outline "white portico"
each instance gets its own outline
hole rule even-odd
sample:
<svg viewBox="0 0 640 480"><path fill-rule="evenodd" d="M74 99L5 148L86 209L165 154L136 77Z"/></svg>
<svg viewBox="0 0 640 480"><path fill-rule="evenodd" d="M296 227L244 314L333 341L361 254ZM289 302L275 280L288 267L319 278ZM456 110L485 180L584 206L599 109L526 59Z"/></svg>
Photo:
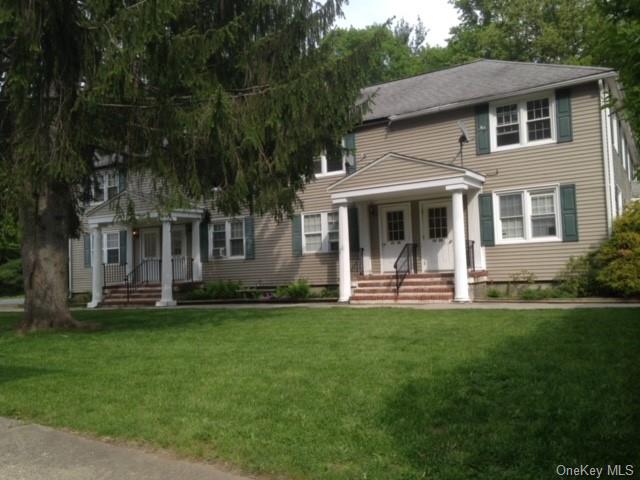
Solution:
<svg viewBox="0 0 640 480"><path fill-rule="evenodd" d="M390 153L371 163L360 170L329 187L333 204L338 207L340 236L339 259L339 283L340 301L347 302L351 298L352 282L350 265L349 224L347 213L349 208L358 207L358 234L362 255L363 274L397 274L401 264L410 273L445 272L449 275L453 274L455 289L453 300L457 302L469 302L469 270L484 270L485 265L483 248L480 239L479 196L485 179L483 175L461 167Z"/></svg>

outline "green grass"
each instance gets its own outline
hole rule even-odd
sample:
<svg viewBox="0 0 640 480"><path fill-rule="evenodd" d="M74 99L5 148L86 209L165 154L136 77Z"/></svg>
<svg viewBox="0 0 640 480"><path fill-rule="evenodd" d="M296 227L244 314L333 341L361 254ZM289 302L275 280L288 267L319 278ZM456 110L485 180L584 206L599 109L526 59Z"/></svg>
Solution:
<svg viewBox="0 0 640 480"><path fill-rule="evenodd" d="M341 479L554 479L556 465L640 464L640 311L623 309L516 311L426 311L391 309L299 309L241 310L96 311L76 313L79 319L102 323L102 330L89 333L46 333L19 337L11 330L18 314L0 314L0 415L17 417L51 425L168 448L187 456L235 464L249 472L270 474L280 478Z"/></svg>

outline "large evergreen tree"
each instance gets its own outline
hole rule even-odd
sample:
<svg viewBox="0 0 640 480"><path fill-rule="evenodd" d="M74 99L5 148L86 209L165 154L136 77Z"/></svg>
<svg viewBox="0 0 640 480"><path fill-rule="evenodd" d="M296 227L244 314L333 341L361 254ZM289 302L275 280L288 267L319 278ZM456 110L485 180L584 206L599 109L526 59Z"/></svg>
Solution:
<svg viewBox="0 0 640 480"><path fill-rule="evenodd" d="M67 307L67 237L78 232L79 198L94 169L92 158L94 151L119 152L124 160L122 168L149 170L193 197L206 196L215 189L214 205L231 214L244 208L281 217L291 212L298 192L312 175L314 156L327 144L333 144L360 119L361 107L356 105L368 52L365 44L338 58L323 41L340 9L341 0L328 0L322 4L309 0L4 0L0 8L0 121L3 134L0 141L0 191L19 207L26 297L23 330L77 326Z"/></svg>

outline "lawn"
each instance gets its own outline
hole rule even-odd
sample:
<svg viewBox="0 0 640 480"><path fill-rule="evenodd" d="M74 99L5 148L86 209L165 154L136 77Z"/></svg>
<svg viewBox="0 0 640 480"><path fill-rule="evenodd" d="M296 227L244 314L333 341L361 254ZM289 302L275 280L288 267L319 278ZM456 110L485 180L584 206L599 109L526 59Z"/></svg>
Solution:
<svg viewBox="0 0 640 480"><path fill-rule="evenodd" d="M481 310L425 311L402 309L335 309L213 310L157 310L77 312L78 319L101 323L102 330L88 333L48 333L19 337L11 329L18 314L0 314L0 414L89 433L167 448L186 456L233 464L247 472L292 479L531 479L554 478L556 465L640 464L640 311L631 309L549 310L533 311Z"/></svg>

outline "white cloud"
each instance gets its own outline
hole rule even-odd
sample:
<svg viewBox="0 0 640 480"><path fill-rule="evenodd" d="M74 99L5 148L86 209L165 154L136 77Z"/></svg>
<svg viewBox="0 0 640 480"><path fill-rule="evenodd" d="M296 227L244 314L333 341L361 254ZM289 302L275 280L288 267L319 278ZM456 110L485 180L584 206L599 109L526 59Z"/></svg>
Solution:
<svg viewBox="0 0 640 480"><path fill-rule="evenodd" d="M432 45L445 45L449 34L449 29L458 23L457 12L453 6L446 0L351 0L348 5L343 6L345 17L337 21L337 26L347 28L351 26L361 28L376 23L382 23L394 16L398 19L403 18L411 24L415 23L419 15L428 30L427 42Z"/></svg>

